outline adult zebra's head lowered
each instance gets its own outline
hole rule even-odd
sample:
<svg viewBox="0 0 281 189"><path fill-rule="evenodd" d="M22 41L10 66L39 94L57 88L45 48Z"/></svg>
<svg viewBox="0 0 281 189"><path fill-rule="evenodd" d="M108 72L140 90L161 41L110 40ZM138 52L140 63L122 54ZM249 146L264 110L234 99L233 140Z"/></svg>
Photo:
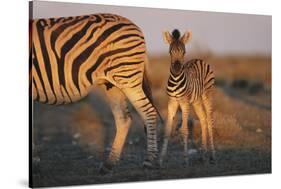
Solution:
<svg viewBox="0 0 281 189"><path fill-rule="evenodd" d="M191 39L191 35L192 35L190 31L185 32L181 37L181 35L179 31L180 30L174 29L172 33L172 35L167 31L163 32L163 36L164 40L165 43L169 44L169 51L171 58L171 72L175 75L176 75L180 74L183 68L184 58L185 52L185 44Z"/></svg>

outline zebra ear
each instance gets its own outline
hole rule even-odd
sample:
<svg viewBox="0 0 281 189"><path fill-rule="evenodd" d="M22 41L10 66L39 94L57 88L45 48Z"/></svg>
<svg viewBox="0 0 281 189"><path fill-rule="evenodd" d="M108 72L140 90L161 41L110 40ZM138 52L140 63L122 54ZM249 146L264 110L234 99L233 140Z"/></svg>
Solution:
<svg viewBox="0 0 281 189"><path fill-rule="evenodd" d="M172 40L172 37L168 31L164 31L163 34L163 39L166 44L171 44Z"/></svg>
<svg viewBox="0 0 281 189"><path fill-rule="evenodd" d="M185 44L191 39L192 33L191 31L189 31L185 32L185 34L179 39Z"/></svg>

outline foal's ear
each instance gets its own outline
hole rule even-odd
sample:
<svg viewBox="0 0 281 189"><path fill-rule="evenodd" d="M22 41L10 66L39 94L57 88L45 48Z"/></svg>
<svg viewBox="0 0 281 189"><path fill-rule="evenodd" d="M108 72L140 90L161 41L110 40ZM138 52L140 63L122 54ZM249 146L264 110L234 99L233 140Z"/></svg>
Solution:
<svg viewBox="0 0 281 189"><path fill-rule="evenodd" d="M185 33L180 39L182 42L183 43L185 44L191 39L192 33L191 31L189 31L185 32Z"/></svg>
<svg viewBox="0 0 281 189"><path fill-rule="evenodd" d="M168 31L164 31L163 34L163 39L166 44L171 44L172 40L172 36L171 35Z"/></svg>

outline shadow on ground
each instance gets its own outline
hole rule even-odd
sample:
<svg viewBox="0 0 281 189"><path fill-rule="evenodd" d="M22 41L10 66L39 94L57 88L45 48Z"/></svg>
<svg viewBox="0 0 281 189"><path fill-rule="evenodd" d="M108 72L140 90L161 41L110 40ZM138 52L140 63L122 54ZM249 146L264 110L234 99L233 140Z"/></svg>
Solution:
<svg viewBox="0 0 281 189"><path fill-rule="evenodd" d="M217 161L215 165L203 164L198 157L191 157L192 166L186 167L183 166L182 146L177 143L171 143L165 167L158 170L143 170L141 163L143 159L145 145L143 141L138 145L134 145L126 144L121 161L112 174L104 175L99 175L98 170L101 160L96 156L83 150L79 145L73 143L72 136L64 132L58 132L48 141L39 141L37 148L38 159L33 160L33 173L34 187L45 186L59 186L70 185L93 184L101 183L124 182L152 180L169 179L204 177L248 174L265 173L271 173L271 153L259 151L251 149L222 149L217 151Z"/></svg>
<svg viewBox="0 0 281 189"><path fill-rule="evenodd" d="M191 157L192 166L186 167L183 166L183 145L177 140L172 140L169 146L169 153L165 167L157 170L144 170L142 167L146 146L145 136L143 132L142 124L135 111L132 110L134 122L128 136L120 163L111 174L105 175L99 175L98 170L101 163L108 154L115 132L113 118L109 108L99 95L93 95L76 104L64 106L56 107L34 103L35 126L34 130L35 136L35 148L33 160L33 175L34 187L49 186L59 186L106 183L169 179L204 177L247 174L266 173L271 173L271 151L267 151L248 148L235 148L224 145L218 146L217 153L217 161L216 165L203 164L198 154ZM102 108L102 112L94 112L89 108L89 104L95 107ZM90 123L94 121L94 125L82 126ZM72 116L74 114L79 116L81 112L79 119ZM92 117L100 118L99 122L97 119L91 120ZM98 137L99 141L95 141ZM200 143L199 139L196 143ZM161 134L161 128L159 128Z"/></svg>
<svg viewBox="0 0 281 189"><path fill-rule="evenodd" d="M113 117L109 107L102 97L103 95L97 90L86 98L77 103L63 106L51 106L34 103L33 126L33 133L34 149L32 159L33 187L48 186L58 186L137 181L202 177L266 173L271 173L271 57L212 57L207 60L215 71L217 87L214 96L214 116L215 120L214 137L217 153L217 161L215 165L203 164L198 153L194 153L191 158L192 166L183 167L183 146L176 137L170 141L167 160L164 168L156 170L143 170L142 165L146 147L146 141L143 124L136 112L130 107L133 119L133 123L128 135L119 165L114 170L112 174L102 176L98 174L100 163L107 157L115 132ZM167 112L167 96L165 92L165 87L169 69L169 57L152 57L149 72L155 105L165 119ZM200 147L200 127L192 111L191 116L195 121L194 132L195 146ZM158 143L161 147L163 132L163 125L158 124Z"/></svg>

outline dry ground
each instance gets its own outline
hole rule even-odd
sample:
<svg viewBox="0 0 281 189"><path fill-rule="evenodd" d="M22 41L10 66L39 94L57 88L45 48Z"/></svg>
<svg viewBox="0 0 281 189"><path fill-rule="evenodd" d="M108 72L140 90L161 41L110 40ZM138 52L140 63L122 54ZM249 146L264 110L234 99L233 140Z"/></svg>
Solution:
<svg viewBox="0 0 281 189"><path fill-rule="evenodd" d="M216 165L203 164L200 160L200 154L192 154L192 165L188 167L183 167L182 145L175 135L169 146L168 160L164 168L157 170L143 170L141 165L145 152L145 138L142 122L132 107L133 123L126 142L121 161L112 174L102 176L98 174L98 167L108 153L115 131L113 117L108 106L102 97L102 93L98 90L83 100L75 104L56 107L34 103L34 132L35 149L33 157L33 176L34 186L51 186L85 184L134 181L199 177L262 173L271 173L271 59L266 57L243 57L239 56L227 57L202 57L210 63L215 72L217 84L214 96L215 114L215 141L217 152L217 161ZM165 119L166 115L167 97L165 90L165 86L169 69L169 57L150 57L149 77L151 82L155 104ZM200 148L200 126L193 112L191 116L194 120L194 132L195 146ZM159 144L161 145L163 125L159 124L158 131Z"/></svg>

